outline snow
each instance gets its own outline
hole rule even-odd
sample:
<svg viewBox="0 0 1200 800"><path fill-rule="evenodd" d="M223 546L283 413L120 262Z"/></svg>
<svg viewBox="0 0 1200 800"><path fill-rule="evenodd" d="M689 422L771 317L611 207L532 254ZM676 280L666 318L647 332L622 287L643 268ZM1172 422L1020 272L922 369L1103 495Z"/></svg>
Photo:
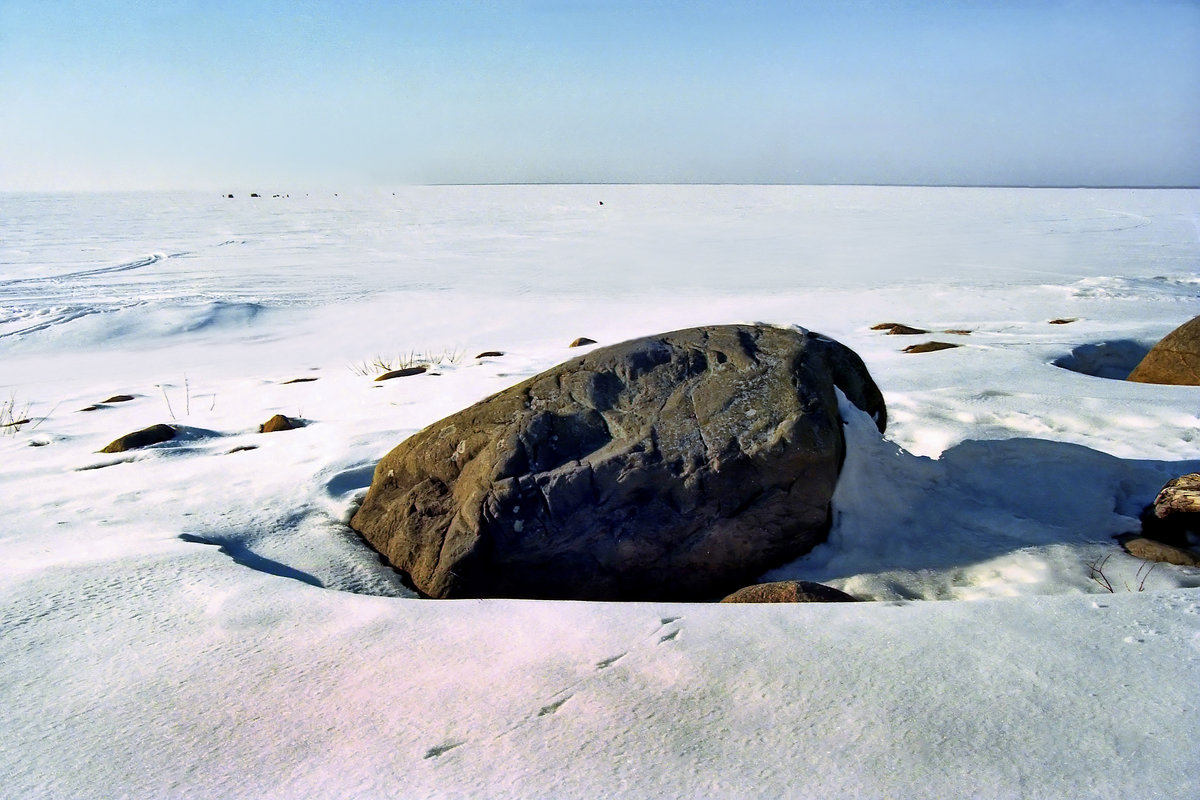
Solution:
<svg viewBox="0 0 1200 800"><path fill-rule="evenodd" d="M562 186L558 187L432 187L258 199L187 194L0 195L0 401L28 408L31 423L0 435L0 779L11 797L1181 797L1195 796L1200 672L1200 571L1161 564L1149 573L1115 544L1168 477L1200 469L1200 392L1113 380L1156 340L1200 311L1200 192L1187 190L1066 190L797 187ZM819 580L871 601L857 604L758 606L416 600L346 526L381 454L423 426L577 353L566 345L579 335L604 343L692 325L742 321L800 324L858 351L884 392L890 423L883 439L867 417L844 405L848 446L829 542L766 577ZM99 454L117 436L161 421L182 427L184 436L143 451ZM355 368L374 359L440 358L430 373L378 383ZM258 435L256 427L277 412L306 420L300 430ZM931 334L893 337L870 327L885 321L920 326ZM903 347L934 339L963 345L933 354L902 354ZM1088 567L1102 558L1115 594L1092 581Z"/></svg>

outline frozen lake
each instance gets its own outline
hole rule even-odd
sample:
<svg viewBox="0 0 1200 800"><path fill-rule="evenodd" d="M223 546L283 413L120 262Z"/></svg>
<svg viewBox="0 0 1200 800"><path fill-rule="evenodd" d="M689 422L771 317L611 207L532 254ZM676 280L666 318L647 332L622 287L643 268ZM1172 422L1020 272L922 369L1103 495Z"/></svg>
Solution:
<svg viewBox="0 0 1200 800"><path fill-rule="evenodd" d="M1068 797L1191 796L1200 757L1183 743L1200 736L1200 571L1162 565L1149 575L1115 544L1167 478L1200 468L1200 390L1115 381L1131 360L1200 311L1200 191L708 186L411 187L377 192L178 194L0 195L0 399L31 422L0 435L0 726L0 784L16 797L598 797ZM885 438L853 421L830 541L768 576L821 580L871 602L834 607L415 600L345 526L383 453L421 427L575 354L566 344L584 334L604 344L686 326L749 321L804 325L858 351L883 391L890 419ZM157 422L182 427L180 440L133 453L98 454L116 436ZM361 371L375 358L438 361L430 374L379 385ZM259 436L256 426L277 412L307 420L298 431ZM1105 593L1088 568L1104 556L1117 592ZM939 353L904 354L903 347L933 339L959 345ZM871 330L886 321L928 330L912 338Z"/></svg>

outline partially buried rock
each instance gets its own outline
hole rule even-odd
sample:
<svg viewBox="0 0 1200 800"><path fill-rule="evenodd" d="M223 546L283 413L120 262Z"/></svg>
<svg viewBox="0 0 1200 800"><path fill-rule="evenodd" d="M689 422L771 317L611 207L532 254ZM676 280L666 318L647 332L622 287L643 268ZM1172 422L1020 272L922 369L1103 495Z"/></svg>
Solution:
<svg viewBox="0 0 1200 800"><path fill-rule="evenodd" d="M960 347L961 345L957 344L937 341L932 341L910 346L903 349L903 353L924 353L933 352Z"/></svg>
<svg viewBox="0 0 1200 800"><path fill-rule="evenodd" d="M177 434L176 428L163 424L157 424L152 426L127 434L113 441L99 452L104 453L116 453L145 447L174 439Z"/></svg>
<svg viewBox="0 0 1200 800"><path fill-rule="evenodd" d="M1190 549L1177 547L1158 541L1140 537L1124 541L1124 548L1132 555L1145 561L1165 563L1181 566L1200 567L1200 555Z"/></svg>
<svg viewBox="0 0 1200 800"><path fill-rule="evenodd" d="M559 365L430 426L400 444L378 463L369 492L350 524L425 596L562 598L616 600L718 598L808 551L826 537L830 523L830 501L845 452L837 389L885 429L886 415L882 396L858 356L838 342L802 330L748 325L693 328L604 347Z"/></svg>
<svg viewBox="0 0 1200 800"><path fill-rule="evenodd" d="M1191 473L1172 479L1162 488L1151 505L1144 510L1141 518L1144 536L1180 547L1187 547L1195 542L1200 542L1200 473Z"/></svg>
<svg viewBox="0 0 1200 800"><path fill-rule="evenodd" d="M870 330L881 330L886 331L888 335L917 335L929 333L927 330L892 322L894 323L882 323L872 326Z"/></svg>
<svg viewBox="0 0 1200 800"><path fill-rule="evenodd" d="M124 394L119 394L110 397L102 402L107 403L122 403L131 401L135 399L132 395Z"/></svg>
<svg viewBox="0 0 1200 800"><path fill-rule="evenodd" d="M1127 381L1156 384L1200 386L1200 315L1172 331L1152 348L1128 376Z"/></svg>
<svg viewBox="0 0 1200 800"><path fill-rule="evenodd" d="M501 351L485 351L478 354L475 358L480 359L494 357L501 357L505 354Z"/></svg>
<svg viewBox="0 0 1200 800"><path fill-rule="evenodd" d="M597 343L596 340L586 337L578 337L569 344L568 347L573 348L595 344Z"/></svg>
<svg viewBox="0 0 1200 800"><path fill-rule="evenodd" d="M396 378L406 377L423 374L429 369L425 366L414 366L395 370L389 371L382 374L375 378L376 382L390 380Z"/></svg>
<svg viewBox="0 0 1200 800"><path fill-rule="evenodd" d="M722 599L721 603L816 603L839 602L857 602L856 598L837 589L818 583L803 581L781 581L749 586L739 590Z"/></svg>
<svg viewBox="0 0 1200 800"><path fill-rule="evenodd" d="M259 427L259 433L266 433L290 430L303 427L303 422L298 419L288 417L280 414L276 414Z"/></svg>

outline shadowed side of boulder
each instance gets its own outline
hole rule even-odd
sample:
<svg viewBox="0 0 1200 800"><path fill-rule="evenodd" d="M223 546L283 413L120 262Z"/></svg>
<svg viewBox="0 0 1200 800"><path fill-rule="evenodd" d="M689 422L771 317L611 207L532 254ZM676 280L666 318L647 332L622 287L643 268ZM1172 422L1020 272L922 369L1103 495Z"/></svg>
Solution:
<svg viewBox="0 0 1200 800"><path fill-rule="evenodd" d="M174 439L177 434L177 429L169 425L163 424L158 424L127 434L115 440L102 449L100 453L116 453L145 447Z"/></svg>
<svg viewBox="0 0 1200 800"><path fill-rule="evenodd" d="M830 501L844 453L836 389L871 415L882 432L887 420L882 397L858 356L843 346L818 334L767 326L712 326L668 333L592 350L425 428L393 449L377 466L370 490L350 524L394 566L408 574L419 591L430 597L516 597L626 600L649 599L706 599L725 595L768 569L794 559L824 539L830 523Z"/></svg>
<svg viewBox="0 0 1200 800"><path fill-rule="evenodd" d="M739 590L722 599L721 603L815 603L838 602L858 602L856 598L837 589L818 583L803 581L781 581L749 586Z"/></svg>

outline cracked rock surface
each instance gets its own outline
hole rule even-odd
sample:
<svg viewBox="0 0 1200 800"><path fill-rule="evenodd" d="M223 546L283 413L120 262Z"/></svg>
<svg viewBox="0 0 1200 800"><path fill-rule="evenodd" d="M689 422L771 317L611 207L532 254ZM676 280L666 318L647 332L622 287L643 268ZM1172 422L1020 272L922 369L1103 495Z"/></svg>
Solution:
<svg viewBox="0 0 1200 800"><path fill-rule="evenodd" d="M350 524L394 566L409 575L417 590L430 597L512 597L611 600L698 600L719 598L771 568L800 556L824 539L830 526L830 502L845 451L835 386L884 428L887 418L881 394L858 356L838 342L804 330L757 325L728 325L687 329L600 348L557 366L433 424L396 446L377 466L369 492Z"/></svg>

